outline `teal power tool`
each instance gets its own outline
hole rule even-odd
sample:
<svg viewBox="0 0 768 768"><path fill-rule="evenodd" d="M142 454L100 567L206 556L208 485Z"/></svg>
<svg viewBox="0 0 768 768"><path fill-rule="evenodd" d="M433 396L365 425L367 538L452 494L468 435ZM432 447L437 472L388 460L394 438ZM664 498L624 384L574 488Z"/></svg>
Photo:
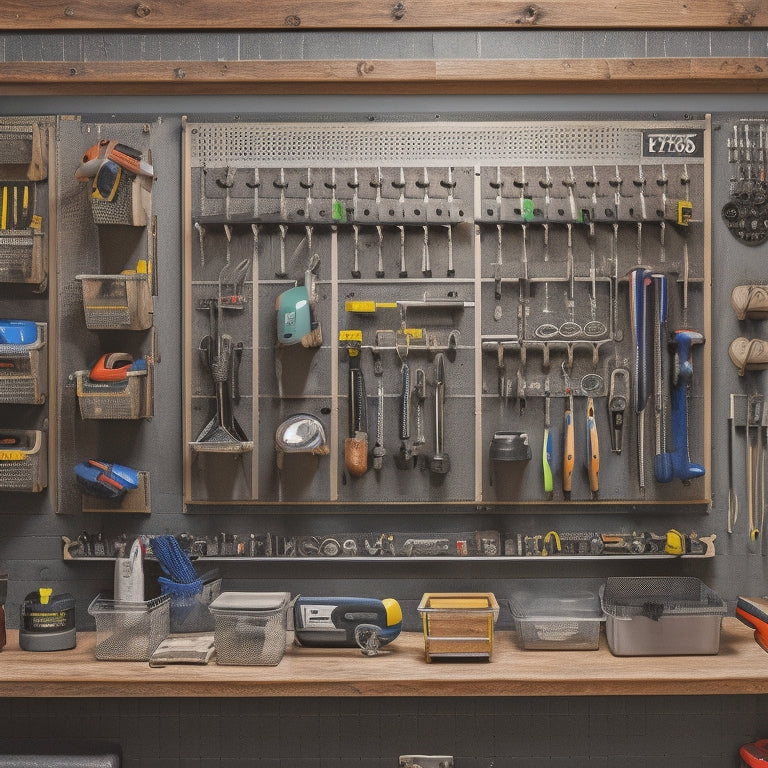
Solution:
<svg viewBox="0 0 768 768"><path fill-rule="evenodd" d="M322 335L319 323L315 315L315 308L317 301L315 282L316 272L319 265L319 256L315 253L311 258L304 275L304 285L298 285L281 293L276 300L277 330L277 341L280 346L289 346L299 343L308 348L319 347L322 343Z"/></svg>
<svg viewBox="0 0 768 768"><path fill-rule="evenodd" d="M693 375L691 356L691 346L704 343L704 336L696 330L684 329L673 332L673 341L675 348L675 356L672 398L672 450L657 458L657 462L668 467L668 471L664 472L663 479L657 476L657 480L664 482L678 477L684 484L705 474L705 468L701 465L690 461L688 433L687 389Z"/></svg>
<svg viewBox="0 0 768 768"><path fill-rule="evenodd" d="M301 596L294 603L294 624L296 641L300 645L308 647L360 647L365 655L374 655L379 646L388 644L400 634L402 623L402 611L398 602L391 598L382 599L354 597L309 597Z"/></svg>

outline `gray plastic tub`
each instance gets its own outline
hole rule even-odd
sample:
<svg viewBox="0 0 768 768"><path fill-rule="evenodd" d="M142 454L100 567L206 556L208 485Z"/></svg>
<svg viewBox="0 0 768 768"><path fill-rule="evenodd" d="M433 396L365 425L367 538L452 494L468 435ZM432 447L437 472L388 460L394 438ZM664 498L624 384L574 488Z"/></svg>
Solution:
<svg viewBox="0 0 768 768"><path fill-rule="evenodd" d="M717 594L695 577L614 577L608 579L601 591L601 604L606 617L606 636L611 653L618 656L688 655L713 655L718 653L722 617L727 613L727 605Z"/></svg>

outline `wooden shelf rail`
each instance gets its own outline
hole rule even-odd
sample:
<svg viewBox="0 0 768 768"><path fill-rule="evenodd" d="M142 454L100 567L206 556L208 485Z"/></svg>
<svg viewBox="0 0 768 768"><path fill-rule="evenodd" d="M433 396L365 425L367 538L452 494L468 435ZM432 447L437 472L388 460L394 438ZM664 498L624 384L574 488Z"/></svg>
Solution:
<svg viewBox="0 0 768 768"><path fill-rule="evenodd" d="M0 62L0 95L51 95L74 94L96 95L273 94L333 93L386 94L524 94L571 93L763 93L768 91L768 58L758 57L667 58L541 59L450 59L428 60L370 59L208 61Z"/></svg>

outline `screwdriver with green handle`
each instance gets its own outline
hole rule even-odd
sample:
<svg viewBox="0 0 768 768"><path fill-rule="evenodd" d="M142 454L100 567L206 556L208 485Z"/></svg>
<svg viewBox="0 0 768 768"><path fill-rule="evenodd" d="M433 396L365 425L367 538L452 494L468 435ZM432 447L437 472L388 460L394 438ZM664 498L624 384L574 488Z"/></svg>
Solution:
<svg viewBox="0 0 768 768"><path fill-rule="evenodd" d="M547 499L551 499L553 492L552 449L553 438L551 433L550 400L550 381L548 376L545 380L544 391L545 400L544 405L544 431L542 455L543 482L545 494Z"/></svg>

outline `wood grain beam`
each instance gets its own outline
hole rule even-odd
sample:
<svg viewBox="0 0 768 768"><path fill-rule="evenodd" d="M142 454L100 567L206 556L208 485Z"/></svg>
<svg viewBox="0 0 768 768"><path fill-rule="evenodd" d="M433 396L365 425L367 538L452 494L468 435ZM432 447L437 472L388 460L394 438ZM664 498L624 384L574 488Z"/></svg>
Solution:
<svg viewBox="0 0 768 768"><path fill-rule="evenodd" d="M0 95L49 95L72 94L98 95L251 94L446 94L617 93L705 93L718 92L763 93L768 91L768 58L650 58L646 59L597 59L481 60L473 59L409 60L272 60L226 61L24 62L0 63Z"/></svg>
<svg viewBox="0 0 768 768"><path fill-rule="evenodd" d="M2 28L7 31L36 30L54 31L59 30L216 30L372 28L382 29L471 28L569 28L573 29L628 28L661 29L688 28L759 28L768 26L768 4L763 0L649 0L632 4L615 0L540 0L484 0L477 2L452 0L312 0L174 0L3 0Z"/></svg>

